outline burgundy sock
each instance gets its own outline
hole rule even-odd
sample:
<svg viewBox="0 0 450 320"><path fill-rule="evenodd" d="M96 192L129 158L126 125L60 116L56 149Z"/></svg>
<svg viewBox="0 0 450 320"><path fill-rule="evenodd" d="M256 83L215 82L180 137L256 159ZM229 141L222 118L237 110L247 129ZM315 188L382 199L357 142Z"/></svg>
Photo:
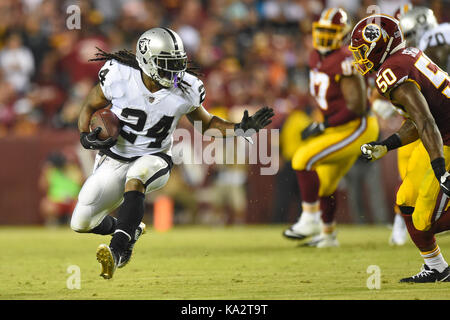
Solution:
<svg viewBox="0 0 450 320"><path fill-rule="evenodd" d="M415 244L418 249L423 252L425 251L429 251L431 247L435 247L436 241L433 228L427 231L422 231L418 230L414 227L411 214L404 214L402 213L408 232L412 240Z"/></svg>
<svg viewBox="0 0 450 320"><path fill-rule="evenodd" d="M311 171L304 170L300 171L296 171L297 178L300 190L302 201L309 203L313 203L318 201L319 197L318 195L320 183L319 178L316 171Z"/></svg>
<svg viewBox="0 0 450 320"><path fill-rule="evenodd" d="M324 224L331 224L334 220L337 202L336 199L335 194L331 194L333 195L325 197L320 197L320 208L322 213L321 217Z"/></svg>
<svg viewBox="0 0 450 320"><path fill-rule="evenodd" d="M450 230L450 209L446 210L448 211L444 211L437 221L434 222L433 227L434 232L437 233L445 231Z"/></svg>

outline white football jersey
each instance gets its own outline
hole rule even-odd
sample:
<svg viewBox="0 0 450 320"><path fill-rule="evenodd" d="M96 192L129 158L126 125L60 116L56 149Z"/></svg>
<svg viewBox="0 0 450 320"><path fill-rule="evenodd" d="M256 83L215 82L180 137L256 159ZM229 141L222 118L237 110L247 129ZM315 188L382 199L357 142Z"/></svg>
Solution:
<svg viewBox="0 0 450 320"><path fill-rule="evenodd" d="M419 50L425 51L427 48L445 44L450 45L450 23L442 23L436 27L425 32L420 39L419 46Z"/></svg>
<svg viewBox="0 0 450 320"><path fill-rule="evenodd" d="M116 114L122 124L122 128L116 145L110 148L111 152L121 157L129 159L148 154L162 152L171 155L171 149L173 142L173 133L180 118L201 105L205 97L205 89L201 80L190 74L186 73L182 81L187 83L185 93L179 88L173 87L168 89L164 88L154 93L150 92L144 84L139 70L122 64L115 60L108 60L99 72L100 85L106 98L112 103L111 111Z"/></svg>

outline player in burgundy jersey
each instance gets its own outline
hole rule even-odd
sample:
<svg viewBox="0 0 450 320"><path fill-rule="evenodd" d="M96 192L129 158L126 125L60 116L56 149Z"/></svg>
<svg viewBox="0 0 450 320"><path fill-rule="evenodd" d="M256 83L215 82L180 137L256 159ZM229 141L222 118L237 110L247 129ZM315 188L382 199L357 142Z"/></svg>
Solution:
<svg viewBox="0 0 450 320"><path fill-rule="evenodd" d="M361 146L362 154L369 160L378 160L389 151L420 139L422 143L411 154L405 178L397 193L396 203L400 208L411 238L420 251L425 262L420 272L414 276L401 279L400 282L426 282L447 281L450 276L450 268L441 253L434 234L450 229L450 214L445 210L449 207L450 185L450 174L446 165L450 160L450 78L420 50L413 47L406 47L404 38L397 20L389 16L377 14L365 18L358 22L352 31L350 48L354 56L354 63L360 73L364 75L376 71L376 85L379 92L388 99L405 114L406 120L398 131L383 141L367 143Z"/></svg>
<svg viewBox="0 0 450 320"><path fill-rule="evenodd" d="M311 236L316 236L307 244L318 248L338 246L335 229L336 191L339 182L352 166L360 155L360 143L378 138L378 124L376 118L368 115L366 84L363 77L358 74L352 63L351 53L348 49L346 42L351 28L350 22L346 12L339 8L331 8L323 11L319 21L313 23L313 29L312 36L314 49L311 53L309 62L310 70L310 93L314 98L323 116L323 121L311 123L301 134L303 141L295 153L292 160L292 167L296 171L302 199L302 214L297 222L288 229L284 231L283 235L288 238L301 240Z"/></svg>

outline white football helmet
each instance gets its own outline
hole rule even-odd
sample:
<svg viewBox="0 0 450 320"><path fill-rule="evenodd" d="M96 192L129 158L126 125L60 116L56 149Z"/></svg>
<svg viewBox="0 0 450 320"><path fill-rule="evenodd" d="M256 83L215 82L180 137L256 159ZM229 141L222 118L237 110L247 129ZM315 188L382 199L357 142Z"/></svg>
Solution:
<svg viewBox="0 0 450 320"><path fill-rule="evenodd" d="M164 87L172 87L181 81L187 67L187 57L182 40L178 34L172 30L167 28L152 28L143 33L137 41L136 50L136 58L140 67L143 72Z"/></svg>
<svg viewBox="0 0 450 320"><path fill-rule="evenodd" d="M413 7L413 8L400 16L400 26L401 28L408 46L418 46L419 43L422 36L426 31L435 27L438 25L437 20L432 10L428 8L424 7Z"/></svg>

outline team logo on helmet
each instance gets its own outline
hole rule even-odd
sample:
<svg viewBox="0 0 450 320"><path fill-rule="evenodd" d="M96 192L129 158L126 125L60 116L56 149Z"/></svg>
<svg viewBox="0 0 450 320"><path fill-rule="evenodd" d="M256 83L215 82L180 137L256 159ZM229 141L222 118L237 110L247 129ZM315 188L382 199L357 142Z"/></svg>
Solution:
<svg viewBox="0 0 450 320"><path fill-rule="evenodd" d="M381 31L379 26L375 24L369 24L364 28L362 33L364 40L370 43L375 42L379 40L381 36Z"/></svg>
<svg viewBox="0 0 450 320"><path fill-rule="evenodd" d="M139 50L141 54L145 54L147 52L148 48L148 42L151 40L147 38L142 38L144 39L139 40L139 45L138 43Z"/></svg>

